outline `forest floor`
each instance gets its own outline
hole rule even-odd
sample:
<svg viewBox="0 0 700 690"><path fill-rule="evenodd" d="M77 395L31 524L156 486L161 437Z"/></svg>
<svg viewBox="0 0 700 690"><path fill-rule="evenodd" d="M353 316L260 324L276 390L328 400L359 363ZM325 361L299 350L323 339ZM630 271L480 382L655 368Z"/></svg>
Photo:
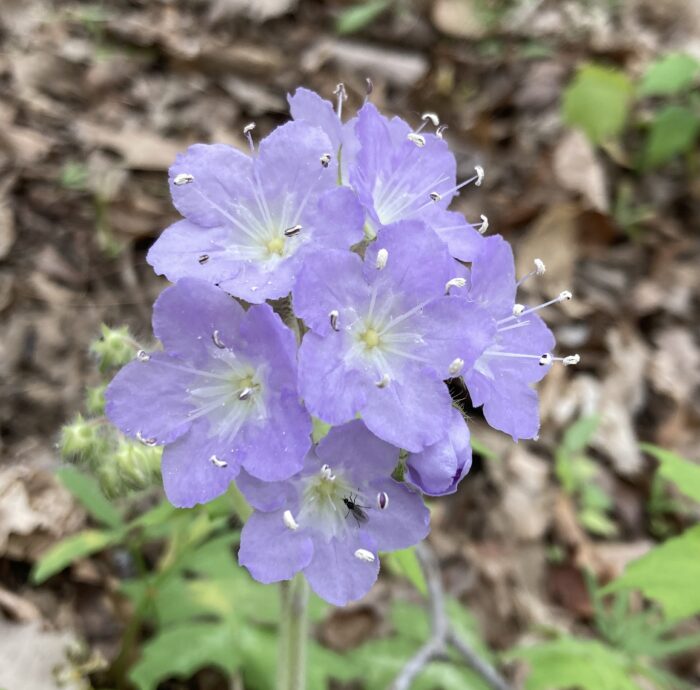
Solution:
<svg viewBox="0 0 700 690"><path fill-rule="evenodd" d="M446 589L473 611L489 646L507 649L539 625L581 631L591 624L592 602L582 572L587 567L603 582L619 574L629 560L646 552L655 541L652 475L657 464L638 447L644 440L697 460L700 446L700 177L682 159L643 174L629 160L641 141L641 125L630 126L615 145L597 147L562 121L562 93L583 61L613 65L636 80L652 59L681 50L700 56L700 8L695 0L476 2L457 0L394 3L354 34L339 34L335 19L353 3L347 0L200 0L184 3L155 0L58 1L2 0L0 11L0 495L0 659L29 648L43 652L34 677L9 690L49 690L47 674L69 639L83 639L115 658L122 627L113 600L115 569L99 558L79 564L39 588L29 583L31 565L54 543L84 526L88 518L52 475L60 462L56 448L59 427L80 410L86 386L97 378L88 348L102 324L128 324L137 338L149 339L151 303L166 284L145 263L145 252L161 230L177 218L169 199L165 174L176 153L195 141L243 144L242 126L255 120L260 137L287 118L286 94L303 84L329 98L337 82L347 84L349 113L361 104L369 76L376 106L416 123L423 111L439 112L464 178L476 163L486 168L485 185L460 196L455 206L473 220L486 213L491 227L513 243L520 275L528 272L536 256L546 262L547 274L526 284L521 302L538 303L569 288L576 298L546 313L562 354L580 353L579 367L555 368L540 386L543 424L539 441L516 444L486 427L475 410L472 431L484 449L457 494L434 502L431 544L440 559ZM611 503L582 522L579 494L565 490L553 464L564 433L577 419L596 414L600 420L587 452L594 465L592 481ZM395 581L387 577L363 602L339 613L319 632L334 649L350 649L376 632ZM678 670L692 682L700 683L700 655L687 655ZM669 531L697 517L665 516ZM176 687L204 688L201 679Z"/></svg>

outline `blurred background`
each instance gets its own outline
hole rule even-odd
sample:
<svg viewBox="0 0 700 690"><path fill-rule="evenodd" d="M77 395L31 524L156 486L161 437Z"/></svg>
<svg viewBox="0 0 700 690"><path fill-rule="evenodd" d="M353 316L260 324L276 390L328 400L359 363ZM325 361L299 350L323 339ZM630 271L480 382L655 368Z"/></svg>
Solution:
<svg viewBox="0 0 700 690"><path fill-rule="evenodd" d="M232 565L237 523L227 502L194 511L173 511L155 488L158 458L103 433L93 458L66 465L59 455L80 457L79 444L98 443L77 413L100 420L101 385L136 345L150 341L150 305L165 284L145 262L145 252L162 229L177 218L169 199L165 175L177 152L194 142L227 142L243 148L242 127L254 120L259 138L287 118L286 94L302 84L329 98L342 80L349 92L346 114L362 104L369 76L374 104L417 125L424 110L439 113L464 179L477 163L487 170L484 186L466 191L453 206L475 222L486 213L491 227L513 243L521 276L541 257L548 269L544 277L528 282L521 301L536 304L570 288L575 298L546 312L563 354L581 353L579 368L555 368L540 386L543 424L539 442L517 444L486 427L464 399L475 441L474 467L456 495L433 501L432 548L439 558L452 623L518 687L604 690L700 687L700 535L694 526L700 513L700 310L700 2L694 0L345 0L1 0L0 11L0 686L1 690L106 689L214 690L273 687L275 597ZM428 633L420 572L411 552L387 560L379 583L364 601L338 611L314 602L310 688L384 688ZM452 657L430 665L415 688L488 688Z"/></svg>

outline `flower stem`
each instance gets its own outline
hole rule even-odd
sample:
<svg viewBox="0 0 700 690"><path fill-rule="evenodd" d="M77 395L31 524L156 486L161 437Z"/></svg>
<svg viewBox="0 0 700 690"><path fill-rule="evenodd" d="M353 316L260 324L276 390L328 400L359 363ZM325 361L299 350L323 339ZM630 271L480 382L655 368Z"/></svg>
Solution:
<svg viewBox="0 0 700 690"><path fill-rule="evenodd" d="M279 650L277 674L277 690L303 690L306 686L306 660L308 629L308 606L309 594L308 585L304 576L298 573L293 580L281 583L281 610L279 636Z"/></svg>

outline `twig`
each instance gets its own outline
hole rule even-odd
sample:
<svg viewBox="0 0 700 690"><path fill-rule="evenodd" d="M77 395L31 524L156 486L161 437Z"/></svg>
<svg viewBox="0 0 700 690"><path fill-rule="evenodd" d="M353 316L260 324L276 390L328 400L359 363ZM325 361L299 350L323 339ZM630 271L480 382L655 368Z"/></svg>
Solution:
<svg viewBox="0 0 700 690"><path fill-rule="evenodd" d="M431 637L406 664L396 678L391 686L391 690L408 690L412 682L428 663L445 653L448 630L448 623L445 610L444 597L438 565L435 556L425 543L420 543L415 549L425 576L428 591L429 605L429 611L431 622Z"/></svg>
<svg viewBox="0 0 700 690"><path fill-rule="evenodd" d="M467 642L458 636L447 619L444 595L438 563L431 550L424 541L415 548L425 577L428 593L429 612L431 623L431 637L404 666L391 685L389 690L409 690L412 682L431 661L444 657L449 644L457 651L471 670L481 677L492 690L512 690L496 669L478 655Z"/></svg>

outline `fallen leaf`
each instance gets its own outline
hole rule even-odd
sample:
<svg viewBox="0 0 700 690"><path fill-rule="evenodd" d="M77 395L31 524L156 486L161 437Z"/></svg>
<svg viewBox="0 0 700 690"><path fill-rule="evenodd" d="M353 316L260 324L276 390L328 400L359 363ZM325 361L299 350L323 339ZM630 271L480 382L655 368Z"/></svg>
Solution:
<svg viewBox="0 0 700 690"><path fill-rule="evenodd" d="M473 0L438 0L433 4L432 15L432 21L436 28L447 35L463 38L476 39L481 38L487 33L486 28L478 8Z"/></svg>
<svg viewBox="0 0 700 690"><path fill-rule="evenodd" d="M555 174L562 187L570 191L581 195L593 209L600 211L608 211L609 205L607 194L607 183L604 170L591 144L585 135L579 131L573 130L564 135L555 149L553 164Z"/></svg>

